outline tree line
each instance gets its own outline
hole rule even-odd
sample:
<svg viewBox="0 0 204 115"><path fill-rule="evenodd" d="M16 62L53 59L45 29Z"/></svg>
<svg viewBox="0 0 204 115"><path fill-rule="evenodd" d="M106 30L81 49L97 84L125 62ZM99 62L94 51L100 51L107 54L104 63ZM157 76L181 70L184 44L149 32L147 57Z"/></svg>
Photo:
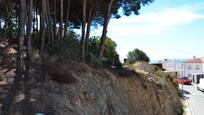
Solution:
<svg viewBox="0 0 204 115"><path fill-rule="evenodd" d="M103 28L99 41L98 45L99 49L96 53L99 60L102 60L105 54L104 53L108 25L111 18L119 18L124 15L128 16L134 14L138 15L140 10L141 6L147 5L155 0L0 0L0 33L1 39L7 39L11 42L17 44L17 54L16 61L17 59L16 70L16 76L14 80L14 88L13 92L15 92L15 88L19 85L23 78L25 83L25 87L28 87L28 82L31 78L29 76L30 66L32 62L33 48L36 44L36 46L39 51L40 56L43 58L47 52L57 45L61 47L65 45L67 39L69 39L69 33L74 29L81 29L80 42L80 49L79 54L81 62L86 62L86 61L90 54L89 50L91 27L96 27L102 26ZM29 93L29 87L25 92ZM122 13L118 11L122 9ZM35 40L37 42L35 45Z"/></svg>
<svg viewBox="0 0 204 115"><path fill-rule="evenodd" d="M104 45L106 37L108 25L111 18L120 18L123 14L128 16L134 13L138 16L140 7L143 5L149 4L155 0L19 0L0 0L0 35L4 35L8 38L17 41L18 48L17 63L17 70L21 69L22 53L26 48L26 55L28 62L30 62L32 55L32 42L34 38L39 40L39 44L38 45L41 56L57 44L64 45L64 40L67 39L68 32L74 28L81 28L81 35L80 44L81 42L80 51L80 58L82 62L86 62L86 58L89 54L88 50L88 46L90 34L91 27L103 26L103 30L101 35L100 40L99 50L97 55L100 61L103 57L105 45ZM122 13L124 14L119 13L119 9L122 9ZM28 67L29 69L29 63Z"/></svg>

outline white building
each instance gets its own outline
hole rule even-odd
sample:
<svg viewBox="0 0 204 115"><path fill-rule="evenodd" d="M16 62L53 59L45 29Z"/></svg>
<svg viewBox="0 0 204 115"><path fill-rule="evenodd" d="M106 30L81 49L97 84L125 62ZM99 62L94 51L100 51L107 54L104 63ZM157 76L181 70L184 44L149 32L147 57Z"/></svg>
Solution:
<svg viewBox="0 0 204 115"><path fill-rule="evenodd" d="M172 72L176 73L176 75L180 76L181 66L181 62L178 60L169 60L165 59L165 60L159 62L162 64L163 70L164 68L166 72Z"/></svg>
<svg viewBox="0 0 204 115"><path fill-rule="evenodd" d="M162 61L159 61L160 64L161 62L163 69L167 72L175 73L178 77L187 77L193 80L194 83L199 83L199 79L202 78L204 78L204 58L197 58L193 57L195 58L191 59L181 62L180 60L168 60L166 59Z"/></svg>
<svg viewBox="0 0 204 115"><path fill-rule="evenodd" d="M204 58L193 58L193 59L182 62L181 65L180 77L188 77L194 81L197 82L199 81L199 77L200 79L203 75L204 78Z"/></svg>

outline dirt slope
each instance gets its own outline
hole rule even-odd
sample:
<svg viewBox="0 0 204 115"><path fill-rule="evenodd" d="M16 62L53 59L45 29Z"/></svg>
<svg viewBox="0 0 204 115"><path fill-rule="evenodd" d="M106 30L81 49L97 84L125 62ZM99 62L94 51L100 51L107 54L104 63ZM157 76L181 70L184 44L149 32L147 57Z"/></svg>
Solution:
<svg viewBox="0 0 204 115"><path fill-rule="evenodd" d="M125 67L124 69L113 70L101 69L95 69L87 65L72 61L66 61L60 64L51 62L43 64L45 72L42 73L42 65L39 64L39 60L34 60L35 63L32 66L31 74L33 79L30 83L32 85L31 90L31 98L29 103L25 106L25 95L20 91L18 92L11 109L11 115L22 115L24 111L28 115L34 115L37 113L43 113L46 115L177 115L182 113L178 90L173 78L171 76L164 73L157 68L146 64L140 63ZM15 70L12 64L4 63L7 62L12 63L16 61L11 58L3 58L3 50L1 50L0 65L1 76L0 77L0 115L2 111L3 101L6 101L6 94L10 87L12 80L15 75ZM10 61L5 61L2 59L7 59Z"/></svg>
<svg viewBox="0 0 204 115"><path fill-rule="evenodd" d="M116 70L94 69L86 65L71 61L67 61L62 64L50 64L46 66L48 72L45 74L46 82L39 80L42 76L37 72L32 74L34 79L32 81L33 85L31 91L31 97L29 106L23 106L24 98L23 93L19 93L12 107L12 115L21 115L23 110L27 110L30 115L34 115L37 113L43 113L46 115L176 115L181 113L181 108L176 87L167 76L158 76L157 70L153 70L156 68L147 65L143 67L144 64L140 64L136 66L128 67L128 69L120 70L114 71ZM160 74L165 75L165 74L160 71ZM129 69L137 69L135 70L127 70ZM139 69L139 72L134 72Z"/></svg>

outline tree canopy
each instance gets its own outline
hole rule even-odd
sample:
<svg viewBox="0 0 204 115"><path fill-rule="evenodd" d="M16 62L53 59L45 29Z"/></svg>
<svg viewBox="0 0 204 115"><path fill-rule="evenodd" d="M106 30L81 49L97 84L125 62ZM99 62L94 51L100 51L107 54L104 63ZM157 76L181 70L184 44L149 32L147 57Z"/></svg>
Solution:
<svg viewBox="0 0 204 115"><path fill-rule="evenodd" d="M143 6L153 2L155 0L0 0L0 40L6 40L12 44L16 44L17 48L17 54L16 58L17 62L16 67L16 76L14 80L14 94L10 94L15 96L15 91L18 86L23 82L24 91L27 97L29 97L29 84L26 83L31 79L29 75L30 71L30 66L32 63L33 54L33 50L39 53L40 58L42 63L46 60L46 56L53 55L53 49L60 47L59 48L60 51L55 52L63 52L63 56L67 52L72 53L69 52L75 52L72 54L77 55L78 61L85 63L89 60L92 53L89 48L90 46L89 41L91 30L90 31L91 26L97 27L98 26L102 26L103 30L100 38L97 44L96 59L102 62L102 59L106 58L110 60L111 64L116 63L115 59L119 61L119 57L115 49L117 44L106 36L107 32L108 25L111 18L120 18L124 13L124 15L128 16L134 13L134 14L138 15L141 8ZM71 39L70 34L73 28L77 28L81 29L81 33L80 38L75 39ZM13 102L8 102L7 108L4 110L6 114L9 110L9 105ZM123 9L123 14L119 14L119 9ZM75 46L76 50L72 50L75 48L70 48L70 46ZM69 42L74 42L74 45L72 44Z"/></svg>
<svg viewBox="0 0 204 115"><path fill-rule="evenodd" d="M141 61L145 62L149 62L150 60L148 56L147 57L146 53L141 50L140 50L136 48L137 49L135 49L132 51L128 52L127 59L127 63L131 64L134 63Z"/></svg>
<svg viewBox="0 0 204 115"><path fill-rule="evenodd" d="M103 61L105 62L105 66L120 66L121 64L119 58L119 56L116 50L117 45L111 38L107 37L105 40L105 44L104 55ZM89 45L90 43L89 47L90 45L89 49L90 51L88 52L91 52L91 56L97 56L98 50L99 52L100 41L100 37L92 37L90 40Z"/></svg>

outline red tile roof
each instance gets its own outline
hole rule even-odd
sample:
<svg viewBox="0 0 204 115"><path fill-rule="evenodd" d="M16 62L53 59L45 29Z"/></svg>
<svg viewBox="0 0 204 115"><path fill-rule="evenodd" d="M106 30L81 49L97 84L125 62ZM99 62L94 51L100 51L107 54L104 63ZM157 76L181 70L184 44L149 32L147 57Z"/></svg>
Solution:
<svg viewBox="0 0 204 115"><path fill-rule="evenodd" d="M195 59L188 60L183 63L204 63L204 58L193 58Z"/></svg>

